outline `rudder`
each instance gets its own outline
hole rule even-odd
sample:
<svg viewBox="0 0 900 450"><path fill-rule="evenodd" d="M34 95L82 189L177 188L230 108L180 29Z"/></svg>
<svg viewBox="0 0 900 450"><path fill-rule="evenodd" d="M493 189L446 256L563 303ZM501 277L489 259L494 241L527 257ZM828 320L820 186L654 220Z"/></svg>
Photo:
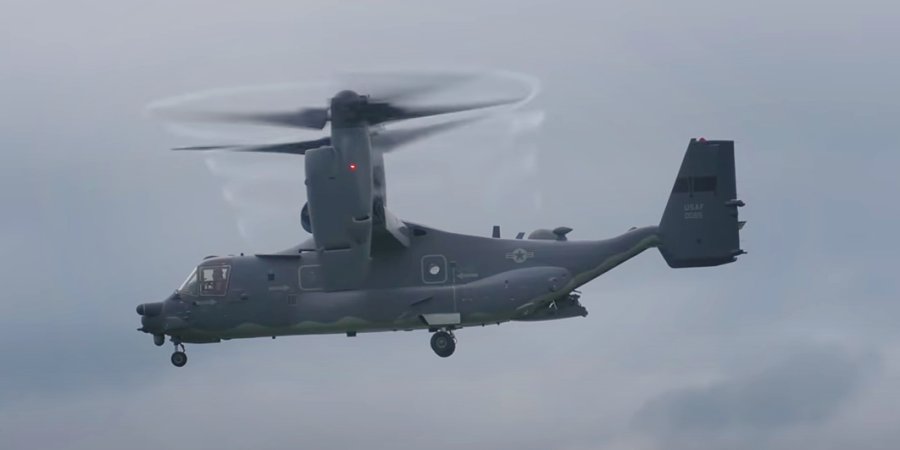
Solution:
<svg viewBox="0 0 900 450"><path fill-rule="evenodd" d="M746 253L740 248L739 231L744 224L738 220L738 208L745 204L737 198L733 141L712 141L692 139L687 149L659 226L661 242L659 250L669 266L674 268L714 266L734 262L737 256Z"/></svg>

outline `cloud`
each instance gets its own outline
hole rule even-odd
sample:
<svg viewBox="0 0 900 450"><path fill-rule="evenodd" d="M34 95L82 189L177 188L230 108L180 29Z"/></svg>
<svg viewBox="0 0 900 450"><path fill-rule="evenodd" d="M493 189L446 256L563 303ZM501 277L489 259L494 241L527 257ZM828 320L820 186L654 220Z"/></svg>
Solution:
<svg viewBox="0 0 900 450"><path fill-rule="evenodd" d="M366 9L354 2L265 0L255 2L90 0L86 2L15 2L0 15L2 68L0 138L0 287L0 436L9 448L195 447L200 448L469 448L561 449L752 448L900 448L896 422L900 337L895 234L900 225L897 136L900 64L894 54L898 35L896 6L864 2L641 2L461 1L447 2L387 1ZM336 71L435 64L493 67L530 73L543 82L529 129L511 143L497 137L506 131L486 122L389 156L387 182L392 209L401 217L453 231L490 235L490 224L502 224L504 236L541 227L573 226L572 239L605 237L658 220L687 141L696 136L737 139L738 191L747 203L742 246L749 251L737 264L709 269L671 270L651 251L583 288L588 318L461 330L458 353L444 361L430 353L425 333L280 338L188 346L189 366L177 371L167 362L171 347L157 348L139 331L134 305L167 296L203 255L286 248L307 236L296 227L302 201L302 167L289 160L234 156L215 168L239 179L231 186L209 171L202 156L173 154L167 147L189 144L141 115L148 100L209 88L320 78ZM265 247L249 246L237 230L234 203L253 204L270 197L275 209L245 227L261 226L268 240ZM256 174L275 182L272 195L257 192Z"/></svg>
<svg viewBox="0 0 900 450"><path fill-rule="evenodd" d="M632 428L670 446L690 448L704 442L728 442L731 449L735 446L749 448L781 433L799 427L820 424L835 416L858 391L862 383L878 367L871 355L858 355L834 346L812 346L790 352L771 365L757 372L737 374L702 387L690 387L671 390L647 401L633 417Z"/></svg>

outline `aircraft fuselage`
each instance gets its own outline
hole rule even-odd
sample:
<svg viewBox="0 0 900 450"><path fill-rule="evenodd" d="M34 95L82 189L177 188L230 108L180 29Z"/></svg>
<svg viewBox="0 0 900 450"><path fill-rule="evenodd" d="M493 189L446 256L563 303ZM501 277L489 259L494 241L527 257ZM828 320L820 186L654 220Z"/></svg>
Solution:
<svg viewBox="0 0 900 450"><path fill-rule="evenodd" d="M204 260L198 267L196 283L187 285L158 306L146 308L158 310L156 315L143 314L143 331L172 336L183 342L217 342L224 339L290 335L425 329L451 329L517 320L544 320L586 315L586 311L570 294L578 287L659 242L657 227L645 227L605 241L567 241L490 238L449 233L408 223L412 235L410 248L384 249L372 256L368 277L358 289L324 291L316 251L289 250L279 254L218 257ZM218 269L228 273L223 285L214 288L204 275Z"/></svg>

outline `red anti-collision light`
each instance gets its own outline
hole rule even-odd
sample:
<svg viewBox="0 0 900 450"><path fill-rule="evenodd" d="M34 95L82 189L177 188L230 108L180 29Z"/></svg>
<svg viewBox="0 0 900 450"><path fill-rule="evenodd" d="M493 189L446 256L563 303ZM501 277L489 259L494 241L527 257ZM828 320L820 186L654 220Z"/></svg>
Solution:
<svg viewBox="0 0 900 450"><path fill-rule="evenodd" d="M348 167L351 172L356 171L357 167L357 164L355 163L350 163Z"/></svg>

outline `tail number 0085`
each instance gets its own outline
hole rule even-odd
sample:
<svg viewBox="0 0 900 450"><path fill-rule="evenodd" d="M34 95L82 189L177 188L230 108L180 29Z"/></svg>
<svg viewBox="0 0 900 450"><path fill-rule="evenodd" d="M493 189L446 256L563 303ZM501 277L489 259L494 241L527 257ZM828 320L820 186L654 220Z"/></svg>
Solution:
<svg viewBox="0 0 900 450"><path fill-rule="evenodd" d="M703 211L704 203L685 203L684 206L684 217L686 220L695 219L703 219Z"/></svg>

